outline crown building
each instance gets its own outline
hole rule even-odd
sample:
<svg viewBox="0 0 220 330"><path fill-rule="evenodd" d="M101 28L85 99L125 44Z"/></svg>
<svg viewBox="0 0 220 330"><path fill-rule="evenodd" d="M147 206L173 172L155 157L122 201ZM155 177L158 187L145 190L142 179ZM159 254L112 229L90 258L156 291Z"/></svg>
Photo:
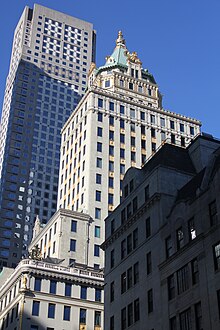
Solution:
<svg viewBox="0 0 220 330"><path fill-rule="evenodd" d="M31 239L32 225L37 214L45 224L56 210L59 169L60 139L60 130L72 112L86 88L86 80L91 61L94 61L95 51L95 35L92 24L53 10L35 4L33 9L26 6L15 30L9 73L7 78L1 124L0 149L0 175L1 179L0 194L0 264L15 266L22 254L26 254L28 245Z"/></svg>
<svg viewBox="0 0 220 330"><path fill-rule="evenodd" d="M74 112L67 121L62 131L61 154L58 204L58 208L64 208L87 213L94 219L95 225L100 226L100 233L99 244L104 240L104 224L103 220L120 202L122 180L127 169L131 167L141 167L145 162L159 147L166 140L183 147L187 146L192 139L200 132L200 121L162 109L162 98L153 75L146 70L142 68L142 64L136 52L131 53L127 50L123 34L119 32L115 48L111 56L107 56L105 65L98 68L92 63L88 78L88 89ZM102 259L103 255L101 251L94 251L96 257Z"/></svg>

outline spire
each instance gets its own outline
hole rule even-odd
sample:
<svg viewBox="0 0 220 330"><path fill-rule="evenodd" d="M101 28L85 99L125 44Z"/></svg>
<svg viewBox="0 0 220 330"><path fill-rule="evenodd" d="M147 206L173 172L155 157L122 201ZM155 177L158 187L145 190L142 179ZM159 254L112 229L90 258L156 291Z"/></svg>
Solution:
<svg viewBox="0 0 220 330"><path fill-rule="evenodd" d="M33 233L33 239L37 236L41 229L41 222L39 217L37 214L36 219L34 224Z"/></svg>
<svg viewBox="0 0 220 330"><path fill-rule="evenodd" d="M118 34L118 38L116 40L116 46L118 47L122 47L126 48L125 41L125 39L123 37L122 31L119 31Z"/></svg>

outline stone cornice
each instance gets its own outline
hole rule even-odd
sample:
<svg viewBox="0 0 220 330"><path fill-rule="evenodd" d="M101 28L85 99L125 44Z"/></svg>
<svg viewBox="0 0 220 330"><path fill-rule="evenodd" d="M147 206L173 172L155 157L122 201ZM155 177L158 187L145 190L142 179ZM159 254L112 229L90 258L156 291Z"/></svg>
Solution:
<svg viewBox="0 0 220 330"><path fill-rule="evenodd" d="M137 210L135 214L134 214L109 237L101 246L101 247L104 251L111 245L121 236L123 235L123 233L127 231L134 223L138 221L147 210L156 202L160 200L161 194L157 193L156 193L147 201ZM122 207L119 208L122 209Z"/></svg>

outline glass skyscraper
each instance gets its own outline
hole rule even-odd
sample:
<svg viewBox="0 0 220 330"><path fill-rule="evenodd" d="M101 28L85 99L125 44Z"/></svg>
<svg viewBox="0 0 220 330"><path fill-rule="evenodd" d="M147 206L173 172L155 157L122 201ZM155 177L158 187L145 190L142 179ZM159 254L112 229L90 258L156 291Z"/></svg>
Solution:
<svg viewBox="0 0 220 330"><path fill-rule="evenodd" d="M31 240L33 223L38 214L43 223L47 222L56 210L59 169L60 143L60 130L74 109L85 90L87 75L91 62L95 62L95 34L92 24L50 9L35 4L33 9L26 7L15 30L9 73L7 78L1 124L0 153L0 266L15 266L22 256L27 253L27 246Z"/></svg>

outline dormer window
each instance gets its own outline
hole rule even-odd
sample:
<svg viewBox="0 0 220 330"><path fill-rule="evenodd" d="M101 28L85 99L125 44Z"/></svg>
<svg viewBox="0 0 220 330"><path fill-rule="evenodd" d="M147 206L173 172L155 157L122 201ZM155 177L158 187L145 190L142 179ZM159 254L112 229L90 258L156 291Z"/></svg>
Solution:
<svg viewBox="0 0 220 330"><path fill-rule="evenodd" d="M106 80L105 83L105 87L110 87L110 80Z"/></svg>

